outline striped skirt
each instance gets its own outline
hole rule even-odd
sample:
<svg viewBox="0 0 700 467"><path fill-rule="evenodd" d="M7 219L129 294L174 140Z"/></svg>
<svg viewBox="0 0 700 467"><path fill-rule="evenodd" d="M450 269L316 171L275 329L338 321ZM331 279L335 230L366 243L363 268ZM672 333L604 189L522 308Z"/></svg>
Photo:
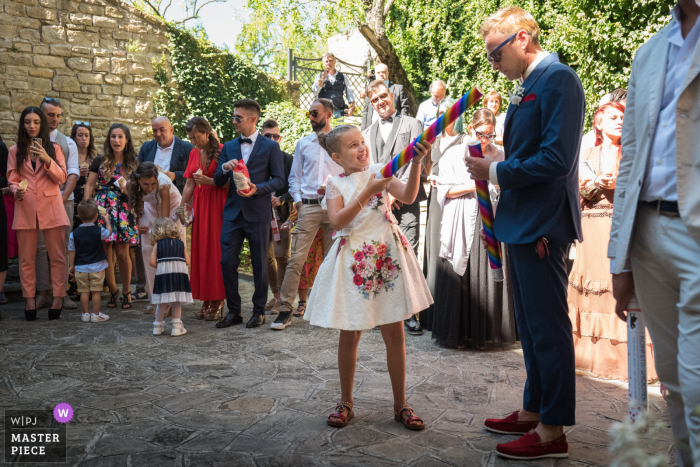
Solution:
<svg viewBox="0 0 700 467"><path fill-rule="evenodd" d="M176 302L185 303L193 303L187 267L185 261L181 260L160 260L157 265L152 298L152 304L163 304Z"/></svg>

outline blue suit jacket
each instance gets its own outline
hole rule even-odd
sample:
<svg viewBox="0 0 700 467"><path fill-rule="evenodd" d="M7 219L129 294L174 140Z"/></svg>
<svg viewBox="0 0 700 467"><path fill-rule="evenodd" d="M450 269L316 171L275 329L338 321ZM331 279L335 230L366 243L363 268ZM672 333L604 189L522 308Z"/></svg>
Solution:
<svg viewBox="0 0 700 467"><path fill-rule="evenodd" d="M188 164L190 154L194 147L190 142L183 141L174 135L174 144L171 156L170 167L170 171L175 173L175 185L182 194L186 181L184 174ZM150 162L154 162L157 148L157 144L154 139L143 144L140 149L138 155L138 161L142 162L146 161Z"/></svg>
<svg viewBox="0 0 700 467"><path fill-rule="evenodd" d="M572 69L560 63L556 54L551 54L542 60L523 83L525 91L521 96L526 97L534 94L534 98L508 107L504 128L504 147L506 160L497 164L497 176L501 192L495 220L495 233L498 240L508 244L524 244L534 242L545 236L550 241L570 243L575 239L582 241L578 175L578 157L584 122L585 108L585 96L580 80Z"/></svg>
<svg viewBox="0 0 700 467"><path fill-rule="evenodd" d="M222 167L225 162L233 159L240 160L242 157L240 145L238 138L225 143L221 152L216 172L214 176L214 181L217 186L222 187L230 180L230 185L223 215L224 221L234 221L241 212L246 222L271 222L272 218L271 195L284 186L285 178L283 157L279 144L259 134L255 142L247 164L251 182L257 186L257 193L248 199L238 195L233 179L233 172L224 173Z"/></svg>

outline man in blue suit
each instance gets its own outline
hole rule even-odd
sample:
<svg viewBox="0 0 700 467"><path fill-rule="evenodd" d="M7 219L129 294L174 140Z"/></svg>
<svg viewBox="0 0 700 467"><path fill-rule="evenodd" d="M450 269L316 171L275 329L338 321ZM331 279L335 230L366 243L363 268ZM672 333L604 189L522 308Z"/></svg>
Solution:
<svg viewBox="0 0 700 467"><path fill-rule="evenodd" d="M182 193L186 182L184 175L189 159L190 152L194 149L193 145L187 141L183 141L174 135L174 129L167 117L159 116L153 120L151 125L153 131L154 139L143 144L139 150L138 159L139 162L152 162L164 171L175 184L179 191Z"/></svg>
<svg viewBox="0 0 700 467"><path fill-rule="evenodd" d="M214 179L216 186L221 187L230 182L227 200L224 208L221 238L221 263L227 299L228 313L224 320L216 324L216 328L223 328L242 323L241 310L241 298L238 291L238 267L240 263L240 254L244 240L248 239L254 278L253 315L245 327L254 328L265 323L264 313L268 287L267 253L272 217L271 195L285 185L283 158L279 144L270 139L262 137L256 129L261 112L260 105L253 99L243 99L234 103L233 121L236 130L241 136L223 145ZM249 192L237 191L234 181L233 170L241 158L245 163L250 174Z"/></svg>
<svg viewBox="0 0 700 467"><path fill-rule="evenodd" d="M539 26L530 14L517 7L508 7L498 11L486 19L480 29L493 69L502 73L510 80L520 80L520 85L508 108L504 129L505 161L497 163L490 158L480 159L468 158L466 162L473 179L489 180L501 190L494 228L497 239L507 244L516 317L527 373L522 409L503 419L487 419L484 426L492 432L525 435L515 441L497 445L498 455L515 459L536 459L546 457L568 457L568 447L562 426L575 425L575 363L571 321L568 316L566 267L565 260L567 245L582 238L581 230L577 163L585 112L585 98L580 80L572 69L560 63L556 54L547 53L539 47Z"/></svg>

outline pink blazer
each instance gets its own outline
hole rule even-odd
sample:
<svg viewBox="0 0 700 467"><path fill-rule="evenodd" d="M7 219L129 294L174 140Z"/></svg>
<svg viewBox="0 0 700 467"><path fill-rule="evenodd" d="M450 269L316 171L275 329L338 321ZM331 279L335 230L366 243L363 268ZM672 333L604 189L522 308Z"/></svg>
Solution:
<svg viewBox="0 0 700 467"><path fill-rule="evenodd" d="M70 225L64 206L60 189L60 185L66 181L67 175L64 156L59 145L54 143L57 163L53 160L47 165L37 160L37 168L35 173L30 157L26 159L20 171L17 166L17 145L10 147L7 168L7 177L11 188L14 194L20 182L25 179L28 181L27 190L22 201L15 200L15 214L12 228L15 230L46 229Z"/></svg>

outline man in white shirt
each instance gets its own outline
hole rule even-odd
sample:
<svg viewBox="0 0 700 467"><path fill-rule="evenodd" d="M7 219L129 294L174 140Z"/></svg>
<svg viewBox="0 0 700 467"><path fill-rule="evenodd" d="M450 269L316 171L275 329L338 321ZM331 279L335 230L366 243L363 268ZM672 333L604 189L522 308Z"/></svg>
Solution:
<svg viewBox="0 0 700 467"><path fill-rule="evenodd" d="M289 191L293 198L298 212L298 221L293 235L291 256L289 260L280 292L280 311L276 320L272 323L271 329L282 330L291 324L292 316L292 307L299 284L301 271L308 255L309 249L319 229L324 229L324 256L329 250L333 242L332 235L333 231L327 211L321 207L321 201L324 195L327 178L340 174L343 170L327 153L319 144L317 134L321 132L328 133L331 129L330 121L333 113L333 103L327 99L317 99L309 108L309 119L314 132L299 140L296 146L289 181Z"/></svg>
<svg viewBox="0 0 700 467"><path fill-rule="evenodd" d="M58 131L58 127L62 113L60 101L54 98L47 97L42 100L41 109L47 119L47 123L50 130L50 139L61 147L66 163L67 177L66 181L61 187L64 206L70 223L66 227L65 242L67 251L69 238L72 228L74 213L74 197L73 192L79 176L79 157L76 143L70 138ZM48 298L48 282L49 274L48 257L44 243L43 235L39 235L36 259L37 288L41 298ZM63 307L67 309L77 309L78 305L66 295L63 300Z"/></svg>
<svg viewBox="0 0 700 467"><path fill-rule="evenodd" d="M324 71L318 74L312 88L313 93L319 98L324 98L329 100L334 104L333 119L342 119L346 115L351 116L354 112L354 95L352 89L351 84L346 75L336 70L336 58L332 53L328 52L323 55L323 60ZM346 94L348 105L345 104L343 94Z"/></svg>
<svg viewBox="0 0 700 467"><path fill-rule="evenodd" d="M417 113L416 117L421 123L424 129L431 125L437 118L437 114L440 102L446 97L446 84L441 80L434 80L430 86L430 90L431 98L420 104Z"/></svg>
<svg viewBox="0 0 700 467"><path fill-rule="evenodd" d="M666 401L677 449L678 466L697 466L700 453L700 416L695 412L700 404L700 188L700 138L698 134L700 109L700 9L694 0L679 0L672 11L672 20L637 51L633 62L622 135L622 157L615 189L615 202L608 254L613 275L613 294L617 301L616 312L621 319L626 320L625 310L631 296L636 295L654 346L656 368L660 381L668 390Z"/></svg>

